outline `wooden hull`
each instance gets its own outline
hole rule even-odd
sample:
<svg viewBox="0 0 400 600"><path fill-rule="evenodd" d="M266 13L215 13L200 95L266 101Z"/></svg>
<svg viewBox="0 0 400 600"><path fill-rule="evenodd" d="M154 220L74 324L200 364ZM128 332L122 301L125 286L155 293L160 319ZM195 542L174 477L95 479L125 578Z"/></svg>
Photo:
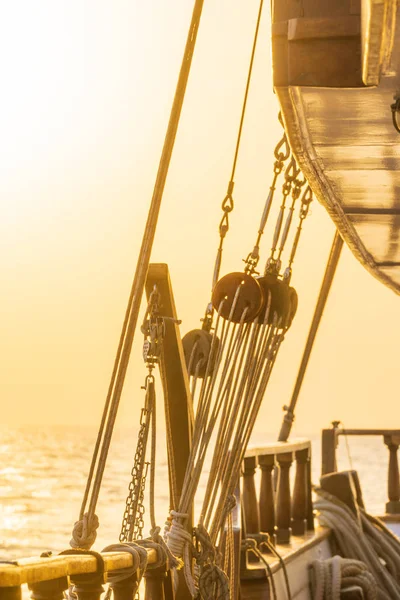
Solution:
<svg viewBox="0 0 400 600"><path fill-rule="evenodd" d="M294 154L320 202L324 205L344 239L360 262L377 278L396 292L400 292L400 137L393 125L391 107L394 95L400 91L400 17L400 5L394 1L363 0L362 4L349 0L303 1L303 16L299 12L299 2L274 2L273 29L274 85L281 107L286 129Z"/></svg>

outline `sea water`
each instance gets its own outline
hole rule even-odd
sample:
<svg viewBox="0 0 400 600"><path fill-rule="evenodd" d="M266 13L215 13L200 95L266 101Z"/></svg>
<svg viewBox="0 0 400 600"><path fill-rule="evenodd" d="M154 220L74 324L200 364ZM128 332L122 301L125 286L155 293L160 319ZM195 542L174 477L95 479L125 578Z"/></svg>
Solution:
<svg viewBox="0 0 400 600"><path fill-rule="evenodd" d="M41 427L7 428L3 427L0 431L0 561L40 555L44 550L56 553L68 548L73 524L77 520L97 431L90 428ZM136 442L136 431L122 430L115 433L112 443L96 512L100 520L99 532L94 548L100 550L109 544L117 543L129 484ZM359 473L367 509L374 514L382 514L387 497L387 473L388 453L381 438L349 438L350 458L343 437L338 450L339 468L350 469L350 462ZM156 490L156 513L158 524L162 527L169 512L168 473L165 440L162 435L157 445ZM295 431L296 437L311 437L313 444L313 482L318 483L320 468L320 435L307 436L305 432ZM259 446L277 439L275 434L255 434L251 442ZM201 505L201 495L205 488L206 468L198 489L197 510ZM147 518L143 535L148 535L150 526Z"/></svg>

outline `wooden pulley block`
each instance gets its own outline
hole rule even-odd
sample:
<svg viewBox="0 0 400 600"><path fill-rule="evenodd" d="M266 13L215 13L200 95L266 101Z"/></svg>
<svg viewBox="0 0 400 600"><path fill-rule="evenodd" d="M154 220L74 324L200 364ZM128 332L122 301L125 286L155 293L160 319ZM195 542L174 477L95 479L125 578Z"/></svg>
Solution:
<svg viewBox="0 0 400 600"><path fill-rule="evenodd" d="M254 320L262 308L264 301L263 291L260 286L257 280L247 274L238 272L234 272L222 277L217 283L214 288L212 296L212 303L215 310L220 312L221 316L225 319L231 319L234 323L239 323L246 308L247 310L244 320L246 322L250 322Z"/></svg>
<svg viewBox="0 0 400 600"><path fill-rule="evenodd" d="M267 324L272 324L274 320L274 315L277 314L276 323L280 323L279 328L285 328L290 312L290 297L289 286L284 282L276 277L275 275L267 273L266 275L257 279L264 292L265 302L259 316L259 323L263 323L264 321L268 304L269 292L271 296L269 313L267 319Z"/></svg>
<svg viewBox="0 0 400 600"><path fill-rule="evenodd" d="M298 295L294 287L289 286L289 295L290 307L287 321L286 325L288 329L291 325L298 308Z"/></svg>
<svg viewBox="0 0 400 600"><path fill-rule="evenodd" d="M192 376L196 375L201 378L212 375L219 344L219 340L211 333L202 329L197 329L189 331L183 338L182 341L186 365L188 370L188 375ZM212 343L215 338L213 353L211 358ZM207 365L209 361L210 363L207 374Z"/></svg>

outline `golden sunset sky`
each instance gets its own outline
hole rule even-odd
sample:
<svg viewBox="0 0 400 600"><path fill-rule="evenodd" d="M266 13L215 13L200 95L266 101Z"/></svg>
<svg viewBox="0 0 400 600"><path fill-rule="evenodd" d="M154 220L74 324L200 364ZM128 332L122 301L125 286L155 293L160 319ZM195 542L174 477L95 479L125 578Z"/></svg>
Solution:
<svg viewBox="0 0 400 600"><path fill-rule="evenodd" d="M193 5L192 0L42 0L31 2L21 0L3 5L0 38L2 85L0 121L1 279L0 391L2 422L7 425L97 424L101 414L164 137ZM182 332L197 327L207 305L218 238L219 209L228 184L259 0L206 0L184 107L159 222L152 260L169 263ZM342 419L346 426L396 426L398 400L398 341L400 337L399 298L371 277L345 248L312 357L298 407L295 434L327 427L332 419ZM254 243L260 217L271 180L274 146L281 136L272 84L268 3L266 1L238 165L234 197L236 205L226 243L222 272L237 271ZM281 350L256 429L278 432L282 405L289 400L335 227L316 201L307 220L291 283L298 289L300 307ZM143 399L140 389L146 372L141 357L141 333L137 334L118 423L135 426ZM270 221L262 247L262 260L267 258L273 226Z"/></svg>

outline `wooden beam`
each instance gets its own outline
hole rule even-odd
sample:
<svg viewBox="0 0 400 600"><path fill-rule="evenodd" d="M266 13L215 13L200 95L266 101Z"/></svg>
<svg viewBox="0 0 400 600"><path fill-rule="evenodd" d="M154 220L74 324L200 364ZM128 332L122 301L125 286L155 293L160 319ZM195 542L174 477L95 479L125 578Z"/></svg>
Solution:
<svg viewBox="0 0 400 600"><path fill-rule="evenodd" d="M186 367L179 329L177 322L177 315L168 268L167 264L150 264L146 284L146 293L148 298L155 285L156 285L161 297L161 303L160 312L165 319L165 334L160 362L165 403L165 412L167 436L169 468L172 476L171 508L178 509L189 452L193 427L193 410Z"/></svg>
<svg viewBox="0 0 400 600"><path fill-rule="evenodd" d="M160 313L165 319L165 332L160 360L160 369L164 396L170 488L170 504L173 509L178 510L190 450L194 420L192 403L186 366L179 328L177 321L177 315L168 268L167 264L150 264L146 284L146 292L148 299L155 285L161 297ZM181 571L179 575L179 587L176 594L176 600L187 600L192 599ZM192 515L188 520L187 528L191 533L192 527Z"/></svg>
<svg viewBox="0 0 400 600"><path fill-rule="evenodd" d="M42 558L33 557L21 559L12 564L0 564L0 587L15 587L26 583L31 584L63 577L71 575L95 573L98 567L98 562L95 556L82 554L58 555ZM107 552L102 554L105 565L105 571L110 572L131 567L133 563L133 555L129 552ZM148 564L153 564L157 562L157 553L155 549L146 549L148 557Z"/></svg>

